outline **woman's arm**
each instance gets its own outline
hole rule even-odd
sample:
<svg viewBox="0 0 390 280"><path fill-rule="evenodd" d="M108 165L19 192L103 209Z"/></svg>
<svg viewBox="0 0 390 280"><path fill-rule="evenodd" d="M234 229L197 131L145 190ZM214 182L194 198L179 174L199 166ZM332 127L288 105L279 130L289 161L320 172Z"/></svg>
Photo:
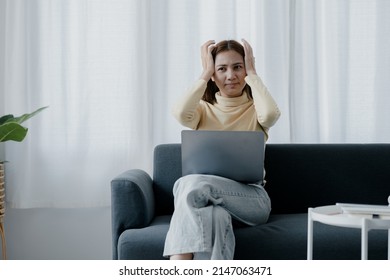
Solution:
<svg viewBox="0 0 390 280"><path fill-rule="evenodd" d="M281 113L275 101L264 84L259 76L257 75L255 67L255 59L252 48L246 40L242 39L244 49L245 53L245 66L247 75L245 79L246 83L251 87L254 103L255 109L257 113L257 119L261 126L267 130L276 123L279 118Z"/></svg>
<svg viewBox="0 0 390 280"><path fill-rule="evenodd" d="M260 77L254 74L250 74L245 79L247 83L252 89L252 94L254 102L255 109L257 113L257 117L258 121L262 127L267 129L273 126L279 118L281 114L277 104L262 81Z"/></svg>
<svg viewBox="0 0 390 280"><path fill-rule="evenodd" d="M202 79L200 79L194 83L194 84L187 92L175 105L172 112L174 116L179 122L181 124L192 129L196 129L200 121L201 113L201 109L199 104L208 83Z"/></svg>
<svg viewBox="0 0 390 280"><path fill-rule="evenodd" d="M214 61L211 53L215 46L215 40L209 40L201 46L201 58L203 70L199 80L190 88L182 99L177 103L173 109L173 114L178 121L183 125L192 129L196 129L200 121L201 113L201 109L199 104L202 97L207 87L207 83L211 78L214 73Z"/></svg>

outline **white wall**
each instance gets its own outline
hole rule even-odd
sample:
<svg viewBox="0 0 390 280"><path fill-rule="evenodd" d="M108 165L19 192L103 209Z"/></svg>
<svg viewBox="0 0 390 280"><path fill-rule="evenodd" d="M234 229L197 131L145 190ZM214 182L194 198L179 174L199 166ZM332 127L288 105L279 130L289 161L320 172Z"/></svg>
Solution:
<svg viewBox="0 0 390 280"><path fill-rule="evenodd" d="M111 259L111 212L109 207L101 208L73 209L12 209L8 207L6 210L5 221L5 228L7 247L7 259L14 260L106 260Z"/></svg>

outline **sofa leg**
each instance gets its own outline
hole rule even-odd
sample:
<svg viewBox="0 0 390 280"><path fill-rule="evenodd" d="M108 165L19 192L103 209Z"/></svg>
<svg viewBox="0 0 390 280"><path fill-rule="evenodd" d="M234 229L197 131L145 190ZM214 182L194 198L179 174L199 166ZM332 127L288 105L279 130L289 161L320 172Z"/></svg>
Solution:
<svg viewBox="0 0 390 280"><path fill-rule="evenodd" d="M388 260L390 260L390 228L388 231Z"/></svg>
<svg viewBox="0 0 390 280"><path fill-rule="evenodd" d="M308 260L312 260L313 258L313 227L312 212L312 208L309 208L308 211L308 224L307 243L307 258Z"/></svg>

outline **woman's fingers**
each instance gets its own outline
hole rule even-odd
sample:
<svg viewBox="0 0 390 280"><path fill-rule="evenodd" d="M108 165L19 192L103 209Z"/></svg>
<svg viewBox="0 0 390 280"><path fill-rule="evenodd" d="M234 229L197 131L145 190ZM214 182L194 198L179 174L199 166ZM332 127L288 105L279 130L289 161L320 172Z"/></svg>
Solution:
<svg viewBox="0 0 390 280"><path fill-rule="evenodd" d="M211 52L214 47L215 41L213 40L208 40L208 41L204 43L201 47L201 53L202 65L204 69L206 69L209 61L210 61L210 58Z"/></svg>
<svg viewBox="0 0 390 280"><path fill-rule="evenodd" d="M253 55L253 51L251 45L244 39L242 39L245 55L245 65L247 74L256 74L255 65L255 58Z"/></svg>
<svg viewBox="0 0 390 280"><path fill-rule="evenodd" d="M215 47L215 42L214 40L210 40L206 42L201 46L201 58L202 62L203 72L201 77L206 80L210 79L214 72L214 62L212 54L212 51Z"/></svg>

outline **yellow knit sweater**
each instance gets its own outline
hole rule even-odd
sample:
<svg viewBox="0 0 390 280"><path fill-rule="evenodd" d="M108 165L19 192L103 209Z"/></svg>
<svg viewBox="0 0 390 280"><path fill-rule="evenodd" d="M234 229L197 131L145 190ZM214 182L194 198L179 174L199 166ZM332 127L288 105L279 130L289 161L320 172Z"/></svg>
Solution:
<svg viewBox="0 0 390 280"><path fill-rule="evenodd" d="M245 78L246 83L251 87L253 100L249 99L246 93L238 97L230 98L221 96L219 93L215 93L217 102L213 104L201 100L207 85L206 81L202 79L198 80L177 103L173 109L173 115L182 125L192 129L205 130L225 130L250 131L263 130L268 140L268 129L273 126L280 116L280 111L277 105L260 78L256 75L250 75Z"/></svg>

